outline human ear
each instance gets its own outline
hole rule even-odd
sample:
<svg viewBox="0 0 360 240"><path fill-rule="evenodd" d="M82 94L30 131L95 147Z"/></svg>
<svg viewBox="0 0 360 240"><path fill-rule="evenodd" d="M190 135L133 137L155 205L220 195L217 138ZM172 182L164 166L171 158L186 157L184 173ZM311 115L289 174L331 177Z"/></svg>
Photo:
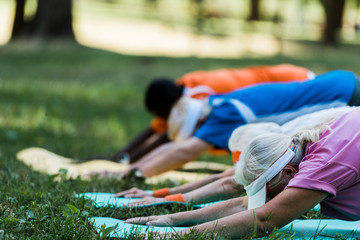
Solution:
<svg viewBox="0 0 360 240"><path fill-rule="evenodd" d="M283 169L282 172L283 178L287 180L289 180L293 178L297 172L297 170L295 169L296 168L290 165L286 165Z"/></svg>
<svg viewBox="0 0 360 240"><path fill-rule="evenodd" d="M296 171L295 167L294 167L290 165L286 165L280 173L281 174L277 175L279 177L275 177L267 184L268 190L268 196L271 198L275 196L284 189L291 179L293 178L297 171Z"/></svg>

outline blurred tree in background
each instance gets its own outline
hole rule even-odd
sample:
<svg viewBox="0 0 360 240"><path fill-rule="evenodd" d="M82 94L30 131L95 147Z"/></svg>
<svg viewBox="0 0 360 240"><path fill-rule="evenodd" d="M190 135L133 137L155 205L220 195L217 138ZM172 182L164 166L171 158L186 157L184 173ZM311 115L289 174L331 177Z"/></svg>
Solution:
<svg viewBox="0 0 360 240"><path fill-rule="evenodd" d="M337 41L337 35L343 24L343 17L345 5L345 0L321 0L321 2L324 8L325 14L325 24L323 32L323 41L328 44L335 44Z"/></svg>
<svg viewBox="0 0 360 240"><path fill-rule="evenodd" d="M98 4L102 7L106 6L120 16L123 14L128 17L132 14L136 18L140 17L161 21L167 24L188 24L199 34L208 34L215 29L214 34L224 35L247 30L256 31L256 23L265 23L277 26L285 26L289 32L296 28L303 28L317 28L318 40L321 32L321 40L328 44L335 44L339 41L338 37L341 29L344 25L344 13L349 10L356 13L356 19L359 11L359 0L320 0L316 1L302 0L274 0L270 1L252 0L189 0L185 1L169 0L90 0L86 1L78 0L16 0L16 7L12 35L12 39L23 38L56 39L74 39L72 24L72 1L77 4L82 3L81 9L88 9L85 5ZM36 2L37 6L33 16L26 18L24 12L28 1ZM293 13L289 13L286 8L290 5L301 7L301 9L296 9ZM317 8L316 13L306 11L312 8L315 4ZM359 24L354 21L354 29ZM353 10L355 2L358 8ZM304 16L311 19L303 20ZM177 6L184 6L179 10ZM267 24L265 30L270 29ZM281 32L282 27L278 28Z"/></svg>
<svg viewBox="0 0 360 240"><path fill-rule="evenodd" d="M12 39L26 38L45 39L61 39L74 40L74 35L72 27L72 0L37 0L37 6L35 15L28 19L25 18L25 10L26 0L16 0L16 5L14 21L12 33Z"/></svg>
<svg viewBox="0 0 360 240"><path fill-rule="evenodd" d="M250 0L250 14L248 18L248 20L253 21L260 20L260 0Z"/></svg>
<svg viewBox="0 0 360 240"><path fill-rule="evenodd" d="M322 41L327 44L335 44L338 42L338 38L339 30L342 28L346 1L344 0L320 0L320 2L324 12L323 28L322 33ZM195 5L195 17L194 15L197 31L198 32L202 32L206 21L212 18L217 18L219 19L226 16L219 14L214 14L214 8L209 7L213 1L199 0L190 0L193 5ZM264 21L266 17L262 16L262 3L266 3L259 0L248 0L249 16L245 19L253 22L260 21ZM268 17L275 24L281 23L283 20L281 16L286 10L282 8L286 3L291 1L282 1L278 0L276 3L278 9L274 16L270 18ZM300 4L304 5L309 4L309 1L301 0ZM302 14L306 14L299 11L299 15ZM268 9L263 10L265 14ZM358 4L359 6L359 1L357 0Z"/></svg>

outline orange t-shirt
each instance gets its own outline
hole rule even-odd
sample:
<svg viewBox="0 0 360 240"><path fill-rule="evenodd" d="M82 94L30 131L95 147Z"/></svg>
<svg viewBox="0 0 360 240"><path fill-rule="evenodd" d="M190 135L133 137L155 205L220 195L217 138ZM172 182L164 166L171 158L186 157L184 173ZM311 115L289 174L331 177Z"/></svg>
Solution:
<svg viewBox="0 0 360 240"><path fill-rule="evenodd" d="M302 81L309 79L309 70L305 68L288 64L279 64L281 65L269 66L258 66L239 69L224 69L209 71L197 71L186 74L177 80L176 84L183 85L187 88L195 88L200 86L204 86L212 90L214 94L218 94L230 92L235 90L241 88L262 83L297 81L295 80ZM161 118L156 118L151 122L151 127L155 132L160 133L165 132L167 128L166 120ZM196 98L200 98L208 96L208 91L202 92L195 92L192 96Z"/></svg>

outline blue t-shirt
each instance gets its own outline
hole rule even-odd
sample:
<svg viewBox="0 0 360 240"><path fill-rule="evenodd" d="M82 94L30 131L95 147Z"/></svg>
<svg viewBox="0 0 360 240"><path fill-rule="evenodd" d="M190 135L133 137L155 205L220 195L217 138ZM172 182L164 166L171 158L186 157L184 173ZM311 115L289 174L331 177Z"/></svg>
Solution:
<svg viewBox="0 0 360 240"><path fill-rule="evenodd" d="M315 79L303 82L276 83L262 84L237 90L228 94L220 95L216 95L209 97L209 103L212 109L207 119L193 135L219 148L228 149L228 141L233 130L239 126L247 123L266 122L273 122L282 124L299 116L309 113L333 107L339 107L347 105L352 96L355 86L355 74L351 72L338 70L317 76Z"/></svg>

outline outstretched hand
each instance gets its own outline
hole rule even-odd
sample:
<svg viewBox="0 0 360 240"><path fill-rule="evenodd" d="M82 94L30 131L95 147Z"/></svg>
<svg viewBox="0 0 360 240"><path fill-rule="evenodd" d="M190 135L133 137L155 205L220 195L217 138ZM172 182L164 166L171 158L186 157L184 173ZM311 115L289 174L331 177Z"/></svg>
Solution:
<svg viewBox="0 0 360 240"><path fill-rule="evenodd" d="M139 189L135 187L132 188L128 190L117 193L113 195L113 197L117 197L134 198L138 198L151 197L152 195L153 194L146 191Z"/></svg>
<svg viewBox="0 0 360 240"><path fill-rule="evenodd" d="M146 217L142 217L132 218L125 220L125 223L138 224L150 226L159 226L163 227L168 226L176 226L176 224L172 217L171 218L171 214L167 215L153 216Z"/></svg>
<svg viewBox="0 0 360 240"><path fill-rule="evenodd" d="M148 205L161 202L165 202L168 201L164 198L147 197L146 197L142 199L134 202L132 202L126 205L128 207L130 207L142 205Z"/></svg>

